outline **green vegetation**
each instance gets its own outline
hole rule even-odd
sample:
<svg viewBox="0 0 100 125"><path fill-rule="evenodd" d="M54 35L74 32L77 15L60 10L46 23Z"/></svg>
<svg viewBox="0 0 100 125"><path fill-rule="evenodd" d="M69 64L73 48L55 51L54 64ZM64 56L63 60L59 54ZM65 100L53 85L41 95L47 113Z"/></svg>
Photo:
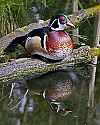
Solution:
<svg viewBox="0 0 100 125"><path fill-rule="evenodd" d="M36 88L38 88L39 83L41 87L43 83L47 85L51 80L52 84L56 83L60 81L61 82L62 80L56 73L52 75L53 74L48 74L43 76L39 78L32 79L27 81L26 80L27 84L26 86L25 82L19 81L19 83L16 83L15 89L13 93L14 95L10 98L9 99L9 94L11 91L11 84L5 83L6 84L0 83L0 108L1 106L0 113L0 125L54 125L67 125L65 124L72 125L97 125L99 119L100 121L100 111L96 112L97 117L95 117L94 112L94 110L89 112L88 113L88 108L87 104L88 100L88 84L90 79L92 68L90 67L85 66L85 69L82 65L79 69L80 70L85 70L82 72L84 72L82 77L78 71L77 73L82 82L79 83L77 87L77 85L74 86L73 96L72 94L73 100L73 113L69 114L68 115L64 117L52 111L49 104L48 104L47 100L43 99L43 97L38 94L37 90L36 89L37 94L37 95L32 94L32 90L34 94L34 88L35 90L34 84L38 83ZM46 20L50 18L51 16L62 12L70 14L73 14L73 0L0 0L0 37L6 35L11 32L15 30L16 28L25 26L38 20L34 17L39 15L39 19L43 19ZM84 41L84 39L79 39L79 41L83 42L89 45L93 46L96 36L96 31L97 17L93 15L91 18L85 18L78 26L79 33L83 38L87 36L87 40ZM78 9L81 10L86 9L98 4L97 0L78 0ZM95 92L96 105L97 106L100 105L100 84L99 86L100 80L99 76L100 72L100 65L99 63L97 70L98 71L96 75L96 94ZM28 93L24 109L24 111L19 113L18 108L22 106L17 107L17 105L21 98L24 97L25 92L27 87L29 89L29 93ZM33 99L33 106L34 104L33 112L29 112L28 108L30 99ZM51 67L56 68L54 64L50 64ZM39 10L35 12L34 8L31 7L35 7ZM21 72L18 72L19 77L21 77ZM96 55L100 53L100 51L96 51ZM42 71L40 66L40 71L38 68L37 70L38 72ZM28 29L26 28L28 27L24 27L23 31ZM11 57L16 57L16 56L12 54ZM66 77L66 73L65 71L64 80ZM14 79L14 76L13 78L14 72L11 77ZM88 14L90 14L92 10L90 10ZM0 53L2 53L2 49L1 47ZM16 55L20 52L18 51L17 50ZM86 73L87 69L90 74L87 73ZM4 62L1 59L0 62ZM96 49L93 49L92 52ZM29 71L31 75L32 70L31 72ZM1 68L2 64L0 64ZM85 74L87 74L87 76L84 75ZM96 111L98 108L96 107ZM10 110L13 109L15 110Z"/></svg>

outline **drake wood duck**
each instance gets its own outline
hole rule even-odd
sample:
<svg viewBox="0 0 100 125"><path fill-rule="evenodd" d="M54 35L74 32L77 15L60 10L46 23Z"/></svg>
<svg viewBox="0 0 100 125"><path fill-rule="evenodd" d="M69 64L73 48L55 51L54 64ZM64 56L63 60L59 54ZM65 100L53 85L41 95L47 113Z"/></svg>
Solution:
<svg viewBox="0 0 100 125"><path fill-rule="evenodd" d="M74 27L74 26L71 22L66 15L62 14L60 14L51 18L51 19L47 27L44 27L36 29L33 30L24 36L18 37L15 38L11 43L5 50L6 52L9 51L10 51L15 48L17 44L21 44L24 47L28 54L32 55L39 55L39 57L41 57L48 58L50 62L50 60L54 60L58 61L64 59L66 55L70 54L72 52L73 46L73 41L70 37L68 33L64 32L64 29L70 27Z"/></svg>
<svg viewBox="0 0 100 125"><path fill-rule="evenodd" d="M79 85L80 79L79 79L77 74L76 72L71 69L73 68L67 68L67 71L62 71L52 72L48 74L44 75L41 75L43 76L35 79L34 78L34 82L32 85L33 80L27 84L29 91L30 89L31 95L37 94L40 95L45 99L52 110L57 113L61 115L66 115L71 112L72 112L73 108L74 108L73 103L73 99L74 95L72 94L75 94L74 91L78 87L77 84Z"/></svg>

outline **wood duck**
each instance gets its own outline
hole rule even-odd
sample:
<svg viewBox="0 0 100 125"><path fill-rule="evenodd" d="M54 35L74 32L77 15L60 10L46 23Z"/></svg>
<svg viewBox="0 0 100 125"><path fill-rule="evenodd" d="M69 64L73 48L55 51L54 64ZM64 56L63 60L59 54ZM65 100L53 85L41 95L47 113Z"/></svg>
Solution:
<svg viewBox="0 0 100 125"><path fill-rule="evenodd" d="M52 77L52 80L50 81L52 84L49 83L48 87L43 91L42 95L44 99L46 99L52 110L60 114L61 115L66 115L71 112L72 112L73 108L74 108L73 105L73 99L74 89L75 89L80 86L76 86L79 85L80 81L80 78L79 80L78 76L75 71L72 70L72 68L67 68L67 72L60 71L60 72L57 71L56 73L49 74L50 79ZM56 74L56 78L55 79L55 75L53 74ZM50 76L51 74L51 77Z"/></svg>
<svg viewBox="0 0 100 125"><path fill-rule="evenodd" d="M51 19L47 27L44 27L36 29L33 30L24 36L18 37L17 37L13 40L12 41L10 45L5 49L6 53L8 51L12 51L12 49L14 49L17 44L21 44L25 49L28 53L29 54L34 55L36 54L44 57L49 58L52 60L59 60L64 58L64 56L68 54L72 51L73 47L73 42L68 33L64 32L64 29L70 27L75 27L71 22L66 15L62 14L60 14L51 18Z"/></svg>

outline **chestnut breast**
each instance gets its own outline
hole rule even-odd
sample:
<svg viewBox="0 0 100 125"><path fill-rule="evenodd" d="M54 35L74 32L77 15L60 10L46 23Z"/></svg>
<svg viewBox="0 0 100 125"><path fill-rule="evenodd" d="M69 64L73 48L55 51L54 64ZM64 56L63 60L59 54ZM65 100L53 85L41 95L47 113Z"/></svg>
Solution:
<svg viewBox="0 0 100 125"><path fill-rule="evenodd" d="M50 101L54 100L59 101L63 101L71 97L73 85L72 81L69 79L67 79L67 80L59 82L54 86L53 86L46 91L46 95L47 99L51 100Z"/></svg>
<svg viewBox="0 0 100 125"><path fill-rule="evenodd" d="M67 50L66 51L69 49L73 49L73 42L69 35L66 33L62 31L52 31L48 33L47 36L48 36L47 39L46 44L46 48L49 53L55 52L60 49L65 50L63 51Z"/></svg>

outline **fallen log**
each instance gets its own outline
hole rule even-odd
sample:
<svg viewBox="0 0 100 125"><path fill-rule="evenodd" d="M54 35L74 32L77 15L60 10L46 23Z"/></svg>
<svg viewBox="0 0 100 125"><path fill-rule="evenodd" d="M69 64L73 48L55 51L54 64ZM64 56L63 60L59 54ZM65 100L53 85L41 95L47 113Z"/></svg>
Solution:
<svg viewBox="0 0 100 125"><path fill-rule="evenodd" d="M44 74L48 72L57 70L66 68L67 67L71 65L73 65L79 63L85 62L86 63L90 62L92 59L97 53L95 54L92 53L90 48L87 46L83 46L85 47L81 47L78 49L73 50L72 54L68 57L63 60L63 61L55 63L49 63L43 62L39 60L35 59L34 60L30 58L26 58L16 59L16 60L12 62L8 62L0 64L0 83L11 82L15 81L16 80L31 78ZM0 40L0 56L3 52L3 51L10 43L14 38L19 36L24 35L29 32L35 28L42 27L42 26L46 26L48 22L48 19L47 21L43 21L45 22L41 24L35 23L37 24L31 24L27 26L20 28L16 29L15 31L11 33L6 36L2 37ZM84 10L78 12L72 15L69 15L70 18L75 25L76 25L82 21L82 20L90 17L95 15L100 9L100 4L91 8Z"/></svg>
<svg viewBox="0 0 100 125"><path fill-rule="evenodd" d="M72 65L82 63L86 63L90 62L95 55L100 55L100 53L97 52L95 54L94 51L96 51L93 47L91 50L89 46L84 46L77 49L74 49L72 53L69 57L67 57L62 61L55 63L47 63L36 59L26 58L16 59L15 61L6 63L6 64L4 63L0 64L0 83L10 82L14 82L16 80L23 80L36 77L44 74L48 72L57 70L66 69L69 67L67 66L74 66ZM100 50L98 51L100 52Z"/></svg>

